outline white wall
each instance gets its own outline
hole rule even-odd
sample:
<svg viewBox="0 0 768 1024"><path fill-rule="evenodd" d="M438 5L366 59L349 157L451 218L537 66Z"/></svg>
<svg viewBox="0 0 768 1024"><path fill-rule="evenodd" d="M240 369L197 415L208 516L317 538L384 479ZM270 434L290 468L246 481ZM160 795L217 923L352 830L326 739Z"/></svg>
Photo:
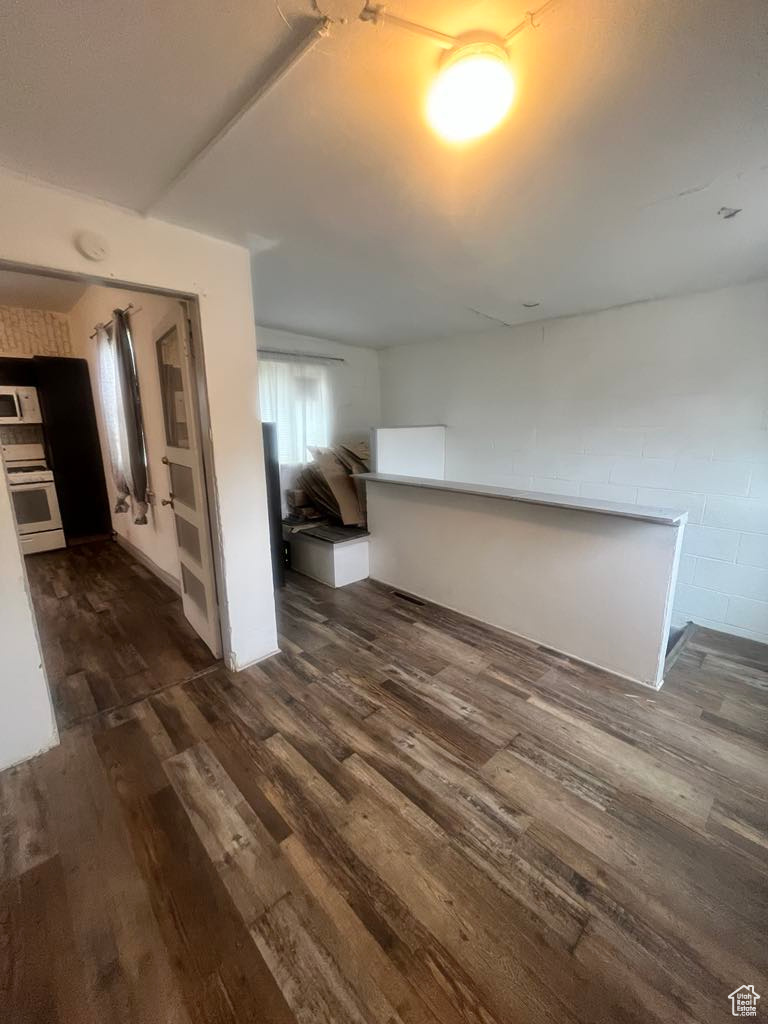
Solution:
<svg viewBox="0 0 768 1024"><path fill-rule="evenodd" d="M443 425L425 425L408 427L378 428L372 431L372 471L379 473L439 479L445 479L446 431Z"/></svg>
<svg viewBox="0 0 768 1024"><path fill-rule="evenodd" d="M139 287L146 286L198 295L210 411L214 470L213 488L217 506L223 558L224 643L231 664L240 667L272 653L277 647L260 424L258 420L257 365L249 253L243 248L93 200L48 188L6 173L0 173L0 261L100 276ZM94 265L79 254L73 243L78 231L95 231L105 237L110 253L104 261ZM0 720L7 720L7 703L12 699L4 679L0 686ZM0 604L0 623L4 633L13 614L5 601ZM34 647L31 636L19 652L19 666ZM12 524L0 521L4 544ZM15 663L4 667L16 672Z"/></svg>
<svg viewBox="0 0 768 1024"><path fill-rule="evenodd" d="M409 592L648 686L661 686L670 608L670 593L676 573L681 527L585 511L511 501L501 498L371 480L367 488L371 577L398 590Z"/></svg>
<svg viewBox="0 0 768 1024"><path fill-rule="evenodd" d="M675 624L691 619L714 628L768 641L768 283L764 282L613 309L589 315L546 321L472 336L380 350L384 424L446 423L447 427L446 478L559 493L689 509L675 603Z"/></svg>
<svg viewBox="0 0 768 1024"><path fill-rule="evenodd" d="M351 346L327 340L264 327L256 325L258 347L293 353L297 352L343 359L343 363L328 363L332 386L334 419L331 434L333 442L349 440L367 440L370 427L379 425L381 416L379 370L376 350Z"/></svg>
<svg viewBox="0 0 768 1024"><path fill-rule="evenodd" d="M155 496L151 502L147 525L135 525L132 513L112 513L112 528L166 574L178 581L180 574L172 508L160 505L160 498L168 494L167 470L161 461L165 453L165 440L160 388L154 339L157 328L178 306L177 300L162 296L110 288L95 285L89 287L70 313L70 331L76 354L88 359L111 511L115 506L116 493L109 466L108 449L98 395L98 363L96 341L90 337L96 323L109 321L115 308L125 308L130 302L138 312L131 311L130 321L142 402L142 410L147 450L150 487Z"/></svg>
<svg viewBox="0 0 768 1024"><path fill-rule="evenodd" d="M49 692L40 654L31 602L21 553L19 545L6 475L0 466L0 563L2 575L2 601L0 605L0 649L4 658L0 675L0 770L56 744L58 738Z"/></svg>

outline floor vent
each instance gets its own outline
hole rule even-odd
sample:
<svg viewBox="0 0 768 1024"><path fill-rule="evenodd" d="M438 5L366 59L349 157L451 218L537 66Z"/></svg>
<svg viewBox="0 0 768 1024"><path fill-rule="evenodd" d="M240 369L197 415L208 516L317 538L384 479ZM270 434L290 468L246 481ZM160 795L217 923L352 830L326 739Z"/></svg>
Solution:
<svg viewBox="0 0 768 1024"><path fill-rule="evenodd" d="M413 596L396 590L391 592L394 596L420 606L424 607L426 603Z"/></svg>

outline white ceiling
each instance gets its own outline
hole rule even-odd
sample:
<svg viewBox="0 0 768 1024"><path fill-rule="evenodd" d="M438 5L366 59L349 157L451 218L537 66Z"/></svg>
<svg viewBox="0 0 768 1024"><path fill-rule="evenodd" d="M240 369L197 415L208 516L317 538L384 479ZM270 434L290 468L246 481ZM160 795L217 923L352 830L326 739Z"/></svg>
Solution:
<svg viewBox="0 0 768 1024"><path fill-rule="evenodd" d="M519 85L516 107L501 131L462 150L443 145L423 123L422 100L440 52L430 40L384 25L340 24L152 210L158 216L252 246L257 319L272 326L367 345L384 345L494 328L494 319L515 323L724 284L768 274L768 2L760 0L562 0L537 28L519 35L512 54ZM137 209L144 209L307 27L313 14L310 0L234 0L221 4L176 0L150 6L83 0L74 5L25 0L23 18L14 4L0 12L0 164ZM504 33L534 4L515 0L390 0L388 10L452 33L481 28ZM744 210L730 221L717 216L723 205Z"/></svg>
<svg viewBox="0 0 768 1024"><path fill-rule="evenodd" d="M0 270L0 306L34 309L63 313L69 313L86 289L86 283L41 275Z"/></svg>

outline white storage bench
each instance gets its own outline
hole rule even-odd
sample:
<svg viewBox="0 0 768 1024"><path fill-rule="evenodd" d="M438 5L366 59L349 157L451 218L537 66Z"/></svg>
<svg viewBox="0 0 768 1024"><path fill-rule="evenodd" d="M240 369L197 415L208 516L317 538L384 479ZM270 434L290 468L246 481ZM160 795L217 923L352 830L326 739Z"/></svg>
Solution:
<svg viewBox="0 0 768 1024"><path fill-rule="evenodd" d="M353 527L320 526L295 532L288 526L283 526L283 538L290 546L290 556L291 568L333 588L338 588L369 577L369 539L367 530Z"/></svg>

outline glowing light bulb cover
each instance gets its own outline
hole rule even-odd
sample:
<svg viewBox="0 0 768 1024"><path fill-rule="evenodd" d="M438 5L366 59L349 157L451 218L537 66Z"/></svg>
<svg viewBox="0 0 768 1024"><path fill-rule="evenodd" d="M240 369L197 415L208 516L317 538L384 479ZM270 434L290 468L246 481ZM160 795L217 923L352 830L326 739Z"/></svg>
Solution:
<svg viewBox="0 0 768 1024"><path fill-rule="evenodd" d="M498 46L482 44L462 47L453 54L439 72L429 91L426 104L426 118L437 135L449 142L460 143L484 136L498 126L508 113L514 99L515 83L505 50Z"/></svg>

